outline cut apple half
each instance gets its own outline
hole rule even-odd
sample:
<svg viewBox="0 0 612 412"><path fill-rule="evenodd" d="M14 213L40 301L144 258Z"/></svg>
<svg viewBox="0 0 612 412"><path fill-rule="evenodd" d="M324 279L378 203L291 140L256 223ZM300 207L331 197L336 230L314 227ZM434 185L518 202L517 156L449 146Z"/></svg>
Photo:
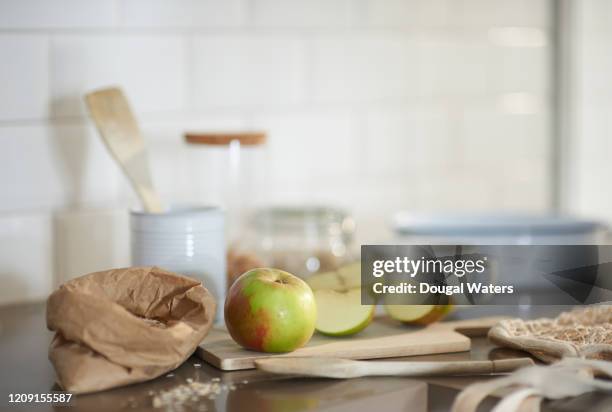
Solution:
<svg viewBox="0 0 612 412"><path fill-rule="evenodd" d="M386 305L385 308L390 317L396 320L404 322L412 322L420 319L426 316L434 309L434 305Z"/></svg>
<svg viewBox="0 0 612 412"><path fill-rule="evenodd" d="M339 268L335 270L327 272L316 274L310 277L306 280L312 290L326 289L341 290L346 290L354 288L359 288L361 285L361 266L359 261Z"/></svg>
<svg viewBox="0 0 612 412"><path fill-rule="evenodd" d="M453 306L451 303L446 305L385 305L385 310L390 317L396 320L406 323L422 325L427 325L442 319L452 310Z"/></svg>
<svg viewBox="0 0 612 412"><path fill-rule="evenodd" d="M318 332L328 335L335 336L345 336L357 333L369 325L373 317L375 308L374 305L361 305L361 292L360 288L354 288L345 291L325 290L315 290L314 295L317 306L318 315L315 327Z"/></svg>

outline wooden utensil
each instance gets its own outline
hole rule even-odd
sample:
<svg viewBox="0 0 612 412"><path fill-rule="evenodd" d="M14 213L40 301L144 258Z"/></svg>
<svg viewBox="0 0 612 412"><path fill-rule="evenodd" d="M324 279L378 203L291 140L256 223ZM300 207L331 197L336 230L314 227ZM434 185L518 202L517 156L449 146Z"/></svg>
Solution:
<svg viewBox="0 0 612 412"><path fill-rule="evenodd" d="M147 157L145 144L129 105L121 89L113 87L95 91L87 94L85 100L91 115L103 140L114 158L119 164L126 175L143 204L145 210L154 213L162 212L161 202L153 186Z"/></svg>
<svg viewBox="0 0 612 412"><path fill-rule="evenodd" d="M316 334L306 346L288 354L274 354L249 351L236 344L225 330L217 329L213 330L196 351L197 355L205 361L222 370L238 370L255 368L255 360L274 357L327 357L349 359L371 359L458 352L469 351L472 341L461 332L474 336L484 336L490 328L505 317L488 317L478 319L435 323L426 327L414 328L384 318L376 319L368 328L353 337L332 337Z"/></svg>
<svg viewBox="0 0 612 412"><path fill-rule="evenodd" d="M334 378L354 378L366 376L408 376L412 377L429 376L469 375L511 372L526 366L534 366L532 358L525 358L498 360L472 361L413 362L407 361L359 361L344 359L314 357L310 358L298 357L255 359L256 367L264 371L279 374Z"/></svg>

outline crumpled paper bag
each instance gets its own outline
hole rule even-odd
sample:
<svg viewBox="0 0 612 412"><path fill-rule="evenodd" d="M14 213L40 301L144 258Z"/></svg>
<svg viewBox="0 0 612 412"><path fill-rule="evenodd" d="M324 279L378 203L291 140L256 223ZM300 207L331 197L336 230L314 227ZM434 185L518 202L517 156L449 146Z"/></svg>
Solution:
<svg viewBox="0 0 612 412"><path fill-rule="evenodd" d="M76 394L93 392L152 379L176 368L192 354L207 334L213 323L216 305L213 296L196 280L155 267L134 267L97 272L77 278L64 284L50 296L47 302L47 327L56 332L49 349L49 357L56 371L58 383L63 389Z"/></svg>

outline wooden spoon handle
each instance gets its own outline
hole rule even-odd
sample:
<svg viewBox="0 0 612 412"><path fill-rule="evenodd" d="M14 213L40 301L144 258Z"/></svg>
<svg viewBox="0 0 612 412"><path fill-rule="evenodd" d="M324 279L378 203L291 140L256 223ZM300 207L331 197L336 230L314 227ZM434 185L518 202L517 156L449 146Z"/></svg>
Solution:
<svg viewBox="0 0 612 412"><path fill-rule="evenodd" d="M408 376L412 377L433 376L470 375L510 372L526 366L532 366L535 362L530 358L525 358L501 360L467 361L442 361L426 362L404 361L359 361L336 358L284 357L270 357L256 360L255 361L257 368L269 372L279 374L346 379L367 376Z"/></svg>
<svg viewBox="0 0 612 412"><path fill-rule="evenodd" d="M162 205L153 185L147 157L145 143L142 137L136 120L133 115L128 102L121 89L112 87L91 92L85 96L86 103L102 139L112 155L121 167L141 200L145 209L149 212L158 213L162 212Z"/></svg>
<svg viewBox="0 0 612 412"><path fill-rule="evenodd" d="M436 376L459 375L471 375L510 372L526 366L531 366L534 364L532 359L528 358L517 358L519 359L472 361L426 362L359 362L359 369L363 376L371 375L400 376Z"/></svg>

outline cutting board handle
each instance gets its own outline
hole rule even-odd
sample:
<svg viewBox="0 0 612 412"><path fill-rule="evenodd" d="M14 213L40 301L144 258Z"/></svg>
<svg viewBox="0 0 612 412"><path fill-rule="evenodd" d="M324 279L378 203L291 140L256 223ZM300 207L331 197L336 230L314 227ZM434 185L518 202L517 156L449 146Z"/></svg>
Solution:
<svg viewBox="0 0 612 412"><path fill-rule="evenodd" d="M500 321L509 318L502 316L494 316L490 317L485 317L473 319L469 319L452 321L436 323L429 326L428 329L441 330L453 330L466 336L471 337L475 337L486 336L489 330Z"/></svg>

